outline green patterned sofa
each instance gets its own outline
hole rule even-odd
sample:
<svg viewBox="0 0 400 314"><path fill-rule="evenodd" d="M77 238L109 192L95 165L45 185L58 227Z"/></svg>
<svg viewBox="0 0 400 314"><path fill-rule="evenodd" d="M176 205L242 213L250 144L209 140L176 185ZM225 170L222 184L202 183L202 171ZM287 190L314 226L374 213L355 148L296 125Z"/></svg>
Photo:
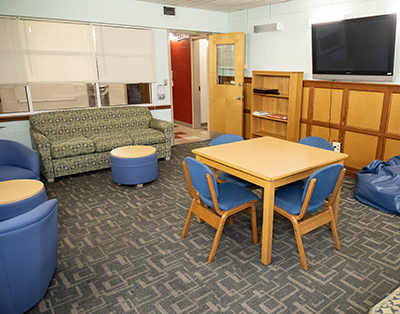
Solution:
<svg viewBox="0 0 400 314"><path fill-rule="evenodd" d="M32 147L40 153L40 166L41 172L48 181L53 182L54 178L84 172L102 169L111 167L109 153L113 148L129 145L149 145L156 148L158 158L164 158L169 159L171 155L171 145L173 130L173 123L153 118L149 108L141 106L122 106L118 107L94 108L87 109L55 111L32 114L29 119Z"/></svg>

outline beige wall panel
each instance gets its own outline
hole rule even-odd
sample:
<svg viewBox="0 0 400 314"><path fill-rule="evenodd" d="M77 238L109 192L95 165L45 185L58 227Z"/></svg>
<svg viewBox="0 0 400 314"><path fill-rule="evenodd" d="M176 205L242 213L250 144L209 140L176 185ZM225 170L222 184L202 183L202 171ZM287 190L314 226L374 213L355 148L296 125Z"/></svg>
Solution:
<svg viewBox="0 0 400 314"><path fill-rule="evenodd" d="M399 121L400 113L400 94L392 94L392 99L390 108L388 125L387 132L391 133L400 134L400 125Z"/></svg>
<svg viewBox="0 0 400 314"><path fill-rule="evenodd" d="M400 155L400 142L399 140L387 139L386 141L384 157L384 161L386 161L392 157Z"/></svg>
<svg viewBox="0 0 400 314"><path fill-rule="evenodd" d="M377 148L378 138L374 136L357 133L350 132L346 132L345 137L345 141L343 149L343 153L350 155L345 161L346 166L352 167L360 169L365 166L366 166L375 159L376 153Z"/></svg>
<svg viewBox="0 0 400 314"><path fill-rule="evenodd" d="M330 141L332 143L333 141L337 141L339 137L339 130L335 129L332 129L332 127L329 131L329 128L317 126L313 125L311 129L311 136L316 136L321 137L325 139Z"/></svg>
<svg viewBox="0 0 400 314"><path fill-rule="evenodd" d="M313 112L313 119L315 120L327 122L331 121L331 122L339 124L340 120L341 108L342 104L343 90L339 90L335 89L334 90L321 88L317 88L315 91L314 107Z"/></svg>
<svg viewBox="0 0 400 314"><path fill-rule="evenodd" d="M245 113L244 116L244 138L249 139L251 137L250 132L250 124L251 114L247 113Z"/></svg>
<svg viewBox="0 0 400 314"><path fill-rule="evenodd" d="M357 127L369 129L378 131L380 126L381 114L383 105L384 93L376 92L369 92L351 91L350 94L348 114L347 121L347 125Z"/></svg>
<svg viewBox="0 0 400 314"><path fill-rule="evenodd" d="M308 114L308 110L309 94L309 90L311 90L307 87L304 87L303 90L302 103L301 118L302 118L306 119Z"/></svg>

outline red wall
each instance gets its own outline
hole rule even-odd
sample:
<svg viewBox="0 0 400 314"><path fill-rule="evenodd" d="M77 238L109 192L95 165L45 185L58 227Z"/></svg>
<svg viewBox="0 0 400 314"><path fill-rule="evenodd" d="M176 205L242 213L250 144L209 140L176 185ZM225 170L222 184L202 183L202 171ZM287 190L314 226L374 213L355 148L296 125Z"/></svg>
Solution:
<svg viewBox="0 0 400 314"><path fill-rule="evenodd" d="M185 123L192 124L192 115L191 74L190 44L190 38L186 38L178 42L176 41L171 41L171 66L173 73L173 85L172 89L173 95L173 107L174 119Z"/></svg>

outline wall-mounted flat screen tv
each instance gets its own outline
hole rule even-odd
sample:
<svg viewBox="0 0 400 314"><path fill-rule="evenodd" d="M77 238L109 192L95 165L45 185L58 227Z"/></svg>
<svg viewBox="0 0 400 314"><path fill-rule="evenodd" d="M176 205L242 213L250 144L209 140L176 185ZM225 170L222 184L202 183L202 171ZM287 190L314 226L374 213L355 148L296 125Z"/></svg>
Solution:
<svg viewBox="0 0 400 314"><path fill-rule="evenodd" d="M397 14L382 15L331 22L315 24L312 25L312 50L313 78L318 79L362 81L393 81L396 28Z"/></svg>

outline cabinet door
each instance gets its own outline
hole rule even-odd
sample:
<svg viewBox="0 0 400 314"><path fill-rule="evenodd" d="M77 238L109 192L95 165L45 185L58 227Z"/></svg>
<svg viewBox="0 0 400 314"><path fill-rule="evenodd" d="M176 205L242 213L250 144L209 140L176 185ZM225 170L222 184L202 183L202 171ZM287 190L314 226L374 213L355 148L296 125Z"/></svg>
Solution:
<svg viewBox="0 0 400 314"><path fill-rule="evenodd" d="M244 113L243 93L244 83L244 32L217 34L209 36L209 54L210 76L210 117L209 126L211 133L211 139L221 134L228 133L235 134L243 136Z"/></svg>

